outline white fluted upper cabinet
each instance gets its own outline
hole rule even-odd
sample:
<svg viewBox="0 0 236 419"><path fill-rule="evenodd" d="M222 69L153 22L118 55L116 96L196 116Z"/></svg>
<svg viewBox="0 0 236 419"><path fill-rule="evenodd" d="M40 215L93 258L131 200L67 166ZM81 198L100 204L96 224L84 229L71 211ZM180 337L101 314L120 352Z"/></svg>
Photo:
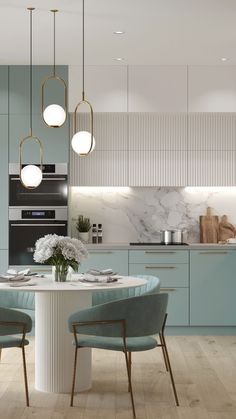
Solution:
<svg viewBox="0 0 236 419"><path fill-rule="evenodd" d="M188 117L188 184L190 186L236 186L236 113L190 113Z"/></svg>
<svg viewBox="0 0 236 419"><path fill-rule="evenodd" d="M85 89L86 97L91 103L95 112L127 112L127 66L119 65L107 66L109 65L95 66L86 66L85 71ZM81 99L82 83L82 66L69 66L69 112L73 112L77 104Z"/></svg>
<svg viewBox="0 0 236 419"><path fill-rule="evenodd" d="M188 92L189 112L236 112L236 66L230 66L222 64L218 66L189 66L188 73Z"/></svg>
<svg viewBox="0 0 236 419"><path fill-rule="evenodd" d="M71 186L128 186L128 117L127 113L94 113L94 135L96 143L95 149L89 156L83 157L78 156L71 148L70 181ZM81 129L87 129L89 118L87 114L77 114L77 124L81 126Z"/></svg>
<svg viewBox="0 0 236 419"><path fill-rule="evenodd" d="M128 108L129 112L187 112L187 66L129 66L128 71Z"/></svg>
<svg viewBox="0 0 236 419"><path fill-rule="evenodd" d="M183 113L170 113L166 114L146 113L130 113L129 118L129 186L185 186L187 183L187 115Z"/></svg>

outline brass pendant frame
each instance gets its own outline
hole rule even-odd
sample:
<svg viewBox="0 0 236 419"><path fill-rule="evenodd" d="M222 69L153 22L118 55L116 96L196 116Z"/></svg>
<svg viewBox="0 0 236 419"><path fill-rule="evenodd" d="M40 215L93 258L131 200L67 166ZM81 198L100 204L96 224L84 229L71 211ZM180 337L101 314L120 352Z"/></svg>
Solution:
<svg viewBox="0 0 236 419"><path fill-rule="evenodd" d="M20 169L19 174L21 184L27 189L32 190L30 189L35 189L38 187L30 187L26 185L25 184L22 179L21 177L22 163L22 151L24 143L28 140L32 140L37 142L39 146L40 160L40 169L42 173L43 165L43 146L41 141L39 138L32 134L31 130L29 134L29 135L25 137L20 140L19 151L19 165Z"/></svg>
<svg viewBox="0 0 236 419"><path fill-rule="evenodd" d="M91 143L89 151L86 153L82 153L78 155L81 156L87 156L92 150L94 144L93 131L93 109L91 103L83 97L83 98L77 105L74 112L74 135L78 132L77 129L77 123L76 118L79 107L83 104L85 104L89 107L90 113L90 125L91 139Z"/></svg>
<svg viewBox="0 0 236 419"><path fill-rule="evenodd" d="M68 111L68 92L67 85L63 78L55 74L52 75L45 78L42 84L41 91L41 104L42 104L41 108L41 112L42 118L46 126L50 128L58 128L62 127L65 123L67 119ZM66 116L65 120L62 125L58 126L48 125L44 119L43 113L44 113L45 108L46 108L44 103L45 99L45 88L49 80L51 80L54 79L61 83L63 85L64 91L64 110L66 114Z"/></svg>

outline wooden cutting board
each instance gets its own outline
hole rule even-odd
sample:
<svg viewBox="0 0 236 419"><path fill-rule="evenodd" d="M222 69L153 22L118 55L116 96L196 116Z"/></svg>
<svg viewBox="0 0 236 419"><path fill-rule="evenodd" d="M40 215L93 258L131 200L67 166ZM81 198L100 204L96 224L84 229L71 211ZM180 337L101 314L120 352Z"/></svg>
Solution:
<svg viewBox="0 0 236 419"><path fill-rule="evenodd" d="M225 241L230 238L234 238L236 235L236 230L234 226L228 221L227 215L223 215L219 224L219 240L224 242Z"/></svg>
<svg viewBox="0 0 236 419"><path fill-rule="evenodd" d="M199 217L200 219L200 242L203 243L218 243L219 239L219 217L214 215L212 215L212 210L209 206L207 209L207 214Z"/></svg>

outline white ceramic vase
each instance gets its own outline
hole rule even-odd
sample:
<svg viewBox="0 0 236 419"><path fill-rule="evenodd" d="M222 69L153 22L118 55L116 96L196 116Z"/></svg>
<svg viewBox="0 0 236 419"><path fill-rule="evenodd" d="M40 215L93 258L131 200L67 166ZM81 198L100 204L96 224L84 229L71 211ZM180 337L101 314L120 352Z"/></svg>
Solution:
<svg viewBox="0 0 236 419"><path fill-rule="evenodd" d="M89 232L80 232L78 233L79 235L79 239L84 243L88 243L89 241Z"/></svg>

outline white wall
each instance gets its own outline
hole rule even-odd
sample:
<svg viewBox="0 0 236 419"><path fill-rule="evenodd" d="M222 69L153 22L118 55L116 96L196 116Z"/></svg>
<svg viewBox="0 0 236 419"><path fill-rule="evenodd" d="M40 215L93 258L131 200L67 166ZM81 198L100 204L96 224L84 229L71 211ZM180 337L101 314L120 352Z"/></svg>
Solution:
<svg viewBox="0 0 236 419"><path fill-rule="evenodd" d="M87 98L91 101L95 112L209 112L236 112L236 66L230 66L222 64L217 66L127 66L123 65L105 66L86 66L85 75L85 89ZM81 97L81 66L69 66L69 111L73 112L76 105Z"/></svg>

